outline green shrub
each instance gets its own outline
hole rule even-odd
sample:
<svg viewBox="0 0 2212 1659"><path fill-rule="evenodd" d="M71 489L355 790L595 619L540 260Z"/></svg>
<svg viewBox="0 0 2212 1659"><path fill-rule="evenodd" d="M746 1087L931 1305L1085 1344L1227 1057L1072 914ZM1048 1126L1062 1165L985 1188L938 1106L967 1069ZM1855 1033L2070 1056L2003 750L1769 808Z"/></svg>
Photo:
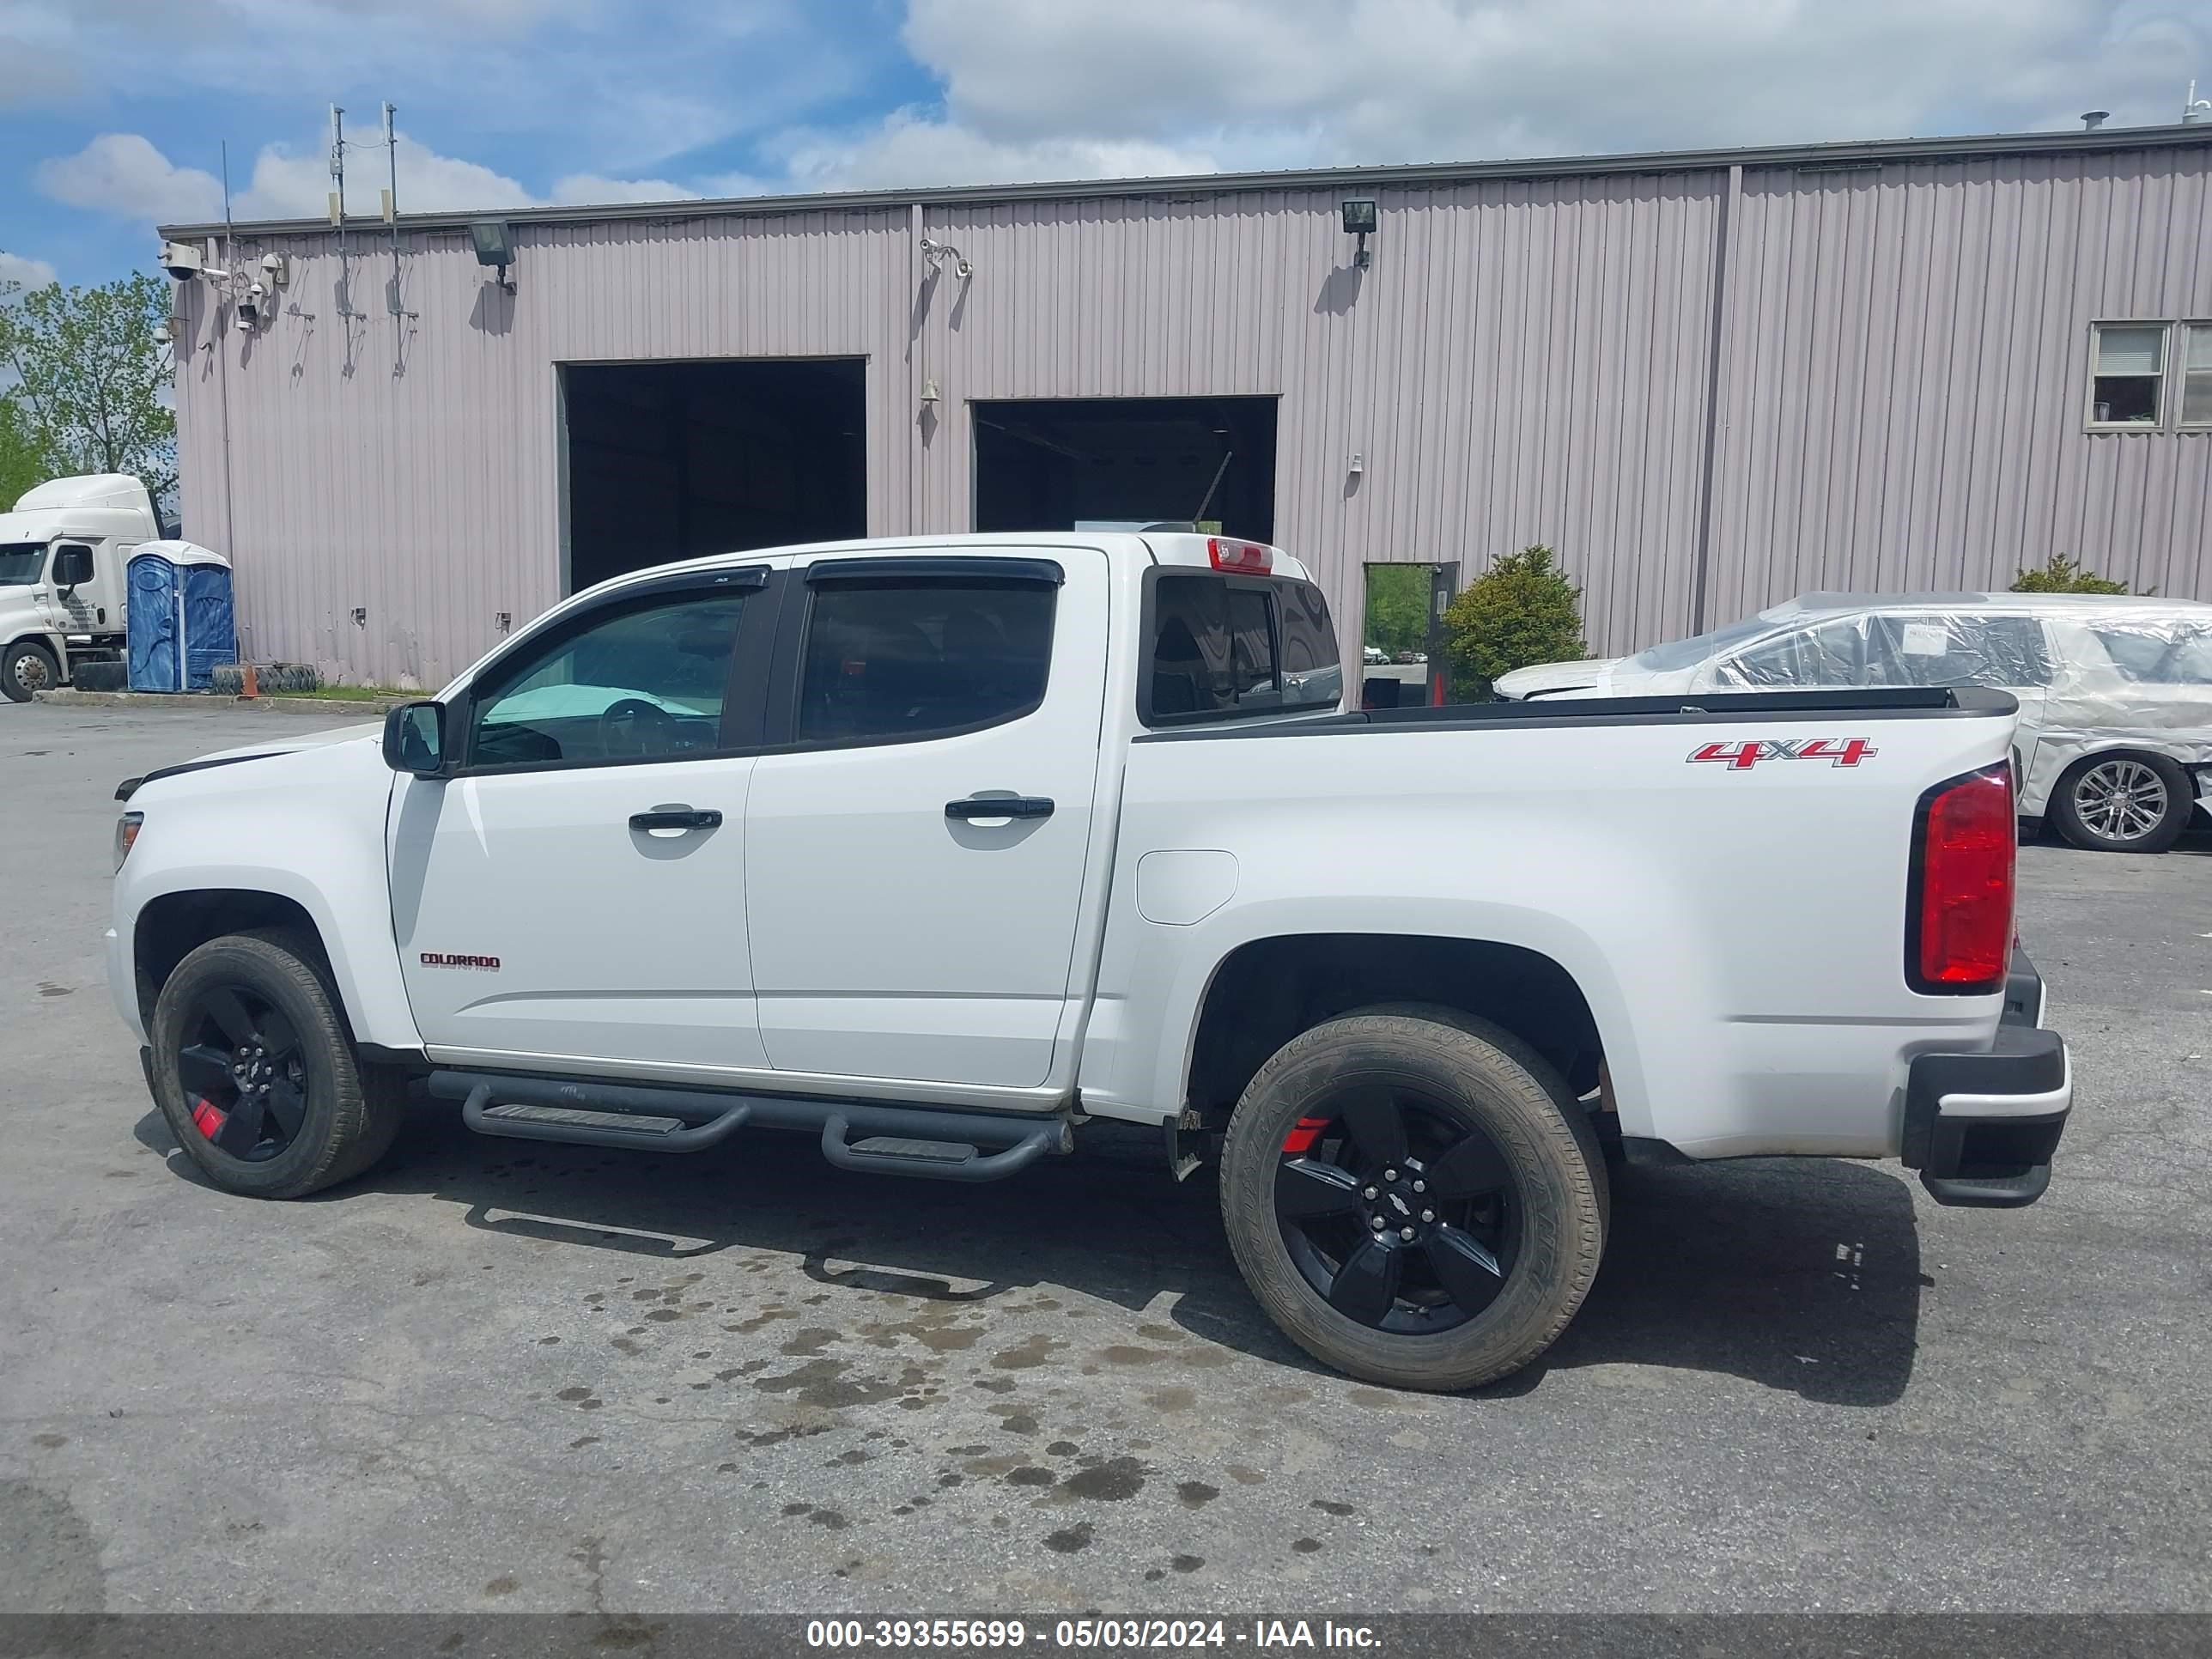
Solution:
<svg viewBox="0 0 2212 1659"><path fill-rule="evenodd" d="M2009 591L2019 592L2124 594L2130 592L2125 582L2101 577L2063 555L2054 554L2043 568L2019 570Z"/></svg>
<svg viewBox="0 0 2212 1659"><path fill-rule="evenodd" d="M1486 692L1489 683L1516 669L1534 665L1582 659L1589 655L1579 611L1580 591L1555 564L1553 549L1535 544L1499 559L1455 597L1444 615L1453 667L1462 680L1480 680ZM1474 689L1462 684L1462 693Z"/></svg>

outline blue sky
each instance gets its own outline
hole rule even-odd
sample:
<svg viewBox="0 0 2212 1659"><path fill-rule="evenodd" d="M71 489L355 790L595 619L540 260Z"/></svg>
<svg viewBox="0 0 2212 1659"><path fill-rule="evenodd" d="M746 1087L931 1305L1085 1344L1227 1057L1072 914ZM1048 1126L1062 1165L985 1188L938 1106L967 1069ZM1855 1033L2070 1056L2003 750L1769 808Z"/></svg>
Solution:
<svg viewBox="0 0 2212 1659"><path fill-rule="evenodd" d="M374 213L387 159L375 143L380 101L398 105L402 210L1413 161L2064 127L2094 107L2129 125L2177 119L2192 75L2212 96L2212 6L2201 0L0 0L0 278L91 283L152 264L155 222L219 215L218 150L224 141L240 217L319 216L326 190L326 106L347 106L349 207Z"/></svg>

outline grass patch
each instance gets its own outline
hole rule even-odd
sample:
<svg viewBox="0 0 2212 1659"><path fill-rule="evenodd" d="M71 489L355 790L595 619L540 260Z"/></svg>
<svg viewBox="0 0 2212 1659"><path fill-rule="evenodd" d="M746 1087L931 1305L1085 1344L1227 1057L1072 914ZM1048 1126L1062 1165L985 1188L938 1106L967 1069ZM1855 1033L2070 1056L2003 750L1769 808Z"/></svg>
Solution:
<svg viewBox="0 0 2212 1659"><path fill-rule="evenodd" d="M397 699L406 700L420 698L423 694L396 688L345 684L325 686L313 690L264 690L260 695L264 696L316 699L349 702L366 702Z"/></svg>

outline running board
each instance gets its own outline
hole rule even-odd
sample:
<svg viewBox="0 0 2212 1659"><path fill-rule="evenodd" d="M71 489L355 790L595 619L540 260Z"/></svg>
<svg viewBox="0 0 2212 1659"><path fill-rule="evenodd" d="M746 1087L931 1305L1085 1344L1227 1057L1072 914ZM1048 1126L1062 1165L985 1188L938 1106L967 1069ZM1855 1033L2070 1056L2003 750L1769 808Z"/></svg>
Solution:
<svg viewBox="0 0 2212 1659"><path fill-rule="evenodd" d="M823 1122L821 1146L824 1156L833 1165L853 1171L903 1174L923 1178L975 1182L1000 1179L1018 1172L1047 1152L1057 1150L1056 1142L1069 1133L1063 1122L1036 1127L1012 1146L996 1154L983 1155L975 1145L961 1142L878 1135L848 1143L845 1138L850 1125L844 1113L834 1113Z"/></svg>
<svg viewBox="0 0 2212 1659"><path fill-rule="evenodd" d="M463 1120L468 1128L486 1135L597 1146L626 1146L665 1152L686 1152L702 1150L726 1139L750 1119L750 1107L739 1103L705 1123L688 1126L683 1118L635 1112L513 1102L492 1106L494 1085L487 1081L472 1089L463 1105Z"/></svg>
<svg viewBox="0 0 2212 1659"><path fill-rule="evenodd" d="M461 1101L465 1125L478 1133L528 1139L673 1152L702 1151L749 1126L819 1132L824 1158L842 1170L973 1182L1000 1179L1017 1173L1042 1156L1073 1152L1073 1127L1061 1115L967 1113L797 1097L747 1096L524 1074L493 1075L441 1070L428 1079L431 1095Z"/></svg>

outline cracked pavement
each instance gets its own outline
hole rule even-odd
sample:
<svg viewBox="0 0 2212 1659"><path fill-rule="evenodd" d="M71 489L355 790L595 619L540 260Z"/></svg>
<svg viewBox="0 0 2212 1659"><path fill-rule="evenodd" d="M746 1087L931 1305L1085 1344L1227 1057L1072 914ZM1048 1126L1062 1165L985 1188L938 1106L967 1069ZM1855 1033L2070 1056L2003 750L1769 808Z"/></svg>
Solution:
<svg viewBox="0 0 2212 1659"><path fill-rule="evenodd" d="M1772 1160L1619 1174L1609 1259L1578 1320L1544 1361L1501 1386L1449 1399L1393 1395L1318 1371L1257 1314L1228 1260L1209 1180L1171 1185L1151 1133L1085 1131L1081 1151L1002 1187L970 1189L836 1172L805 1139L757 1133L685 1159L478 1139L426 1101L390 1161L367 1178L296 1205L228 1199L197 1183L152 1110L102 981L112 794L117 779L314 718L205 708L160 711L0 707L0 776L20 896L0 947L0 1075L9 1137L0 1200L0 1611L1157 1611L2191 1609L2212 1608L2207 1176L2212 1158L2212 836L2157 860L2026 848L2022 931L2075 1051L2079 1104L2047 1199L2020 1213L1937 1210L1897 1166Z"/></svg>

